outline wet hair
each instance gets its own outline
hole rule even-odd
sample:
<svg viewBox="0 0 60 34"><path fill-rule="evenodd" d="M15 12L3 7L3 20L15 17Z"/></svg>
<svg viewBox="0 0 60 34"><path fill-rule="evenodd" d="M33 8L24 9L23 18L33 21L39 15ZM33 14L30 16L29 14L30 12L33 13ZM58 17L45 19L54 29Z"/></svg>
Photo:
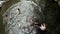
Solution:
<svg viewBox="0 0 60 34"><path fill-rule="evenodd" d="M34 22L38 22L40 20L38 18L34 18L33 20Z"/></svg>
<svg viewBox="0 0 60 34"><path fill-rule="evenodd" d="M32 20L34 21L32 22L38 22L36 23L42 24L43 22L42 23L42 19L39 15L39 18L38 16Z"/></svg>
<svg viewBox="0 0 60 34"><path fill-rule="evenodd" d="M20 11L19 7L18 10Z"/></svg>
<svg viewBox="0 0 60 34"><path fill-rule="evenodd" d="M5 17L8 17L8 15L5 15Z"/></svg>

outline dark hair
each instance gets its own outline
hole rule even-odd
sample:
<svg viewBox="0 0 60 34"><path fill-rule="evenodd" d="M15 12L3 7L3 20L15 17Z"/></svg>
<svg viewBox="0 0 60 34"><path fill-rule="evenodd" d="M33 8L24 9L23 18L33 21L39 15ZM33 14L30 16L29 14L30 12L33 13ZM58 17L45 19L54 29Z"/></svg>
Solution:
<svg viewBox="0 0 60 34"><path fill-rule="evenodd" d="M40 19L36 18L35 17L34 22L38 22L39 20Z"/></svg>
<svg viewBox="0 0 60 34"><path fill-rule="evenodd" d="M7 17L9 15L4 15Z"/></svg>

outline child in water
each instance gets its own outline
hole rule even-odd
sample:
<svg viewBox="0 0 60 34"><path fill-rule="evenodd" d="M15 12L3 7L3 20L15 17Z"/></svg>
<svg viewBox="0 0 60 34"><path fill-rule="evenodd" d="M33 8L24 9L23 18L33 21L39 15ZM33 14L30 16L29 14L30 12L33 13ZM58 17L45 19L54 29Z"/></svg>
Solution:
<svg viewBox="0 0 60 34"><path fill-rule="evenodd" d="M41 34L46 34L47 30L46 29L47 27L45 23L38 24L37 20L36 19L34 23L37 29L37 33L38 32Z"/></svg>
<svg viewBox="0 0 60 34"><path fill-rule="evenodd" d="M19 15L21 13L19 8L18 7Z"/></svg>

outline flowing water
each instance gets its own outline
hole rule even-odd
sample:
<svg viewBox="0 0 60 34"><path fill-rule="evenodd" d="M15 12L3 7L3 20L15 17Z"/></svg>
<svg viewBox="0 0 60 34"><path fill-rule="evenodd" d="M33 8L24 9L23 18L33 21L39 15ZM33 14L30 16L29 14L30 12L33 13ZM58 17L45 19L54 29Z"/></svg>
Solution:
<svg viewBox="0 0 60 34"><path fill-rule="evenodd" d="M8 34L36 34L36 29L34 25L32 27L31 25L33 22L34 24L33 19L36 18L36 14L34 10L37 9L37 4L31 0L26 1L28 0L19 0L22 2L19 2L13 5L3 14L4 18L3 24L6 24L5 28L5 32ZM5 15L8 15L8 17L5 17ZM41 11L41 8L38 9ZM36 0L36 1L37 1L38 0ZM19 9L19 10L18 11L18 9Z"/></svg>

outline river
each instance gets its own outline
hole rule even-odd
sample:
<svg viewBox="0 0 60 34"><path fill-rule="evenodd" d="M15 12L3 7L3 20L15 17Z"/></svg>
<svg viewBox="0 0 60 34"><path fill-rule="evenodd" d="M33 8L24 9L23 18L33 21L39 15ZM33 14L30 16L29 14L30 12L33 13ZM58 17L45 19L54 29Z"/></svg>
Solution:
<svg viewBox="0 0 60 34"><path fill-rule="evenodd" d="M41 7L40 6L37 5L38 4L31 0L21 0L21 2L19 2L13 5L3 14L4 18L3 24L4 23L5 24L6 22L5 31L6 33L9 34L36 34L36 29L34 25L33 26L29 26L33 23L33 19L37 17L37 13L36 15L35 11L36 13L35 9L37 9L39 10L38 13L40 11L41 13ZM7 15L9 17L4 17ZM37 6L38 6L40 8L38 9ZM36 0L36 1L37 1L38 0ZM32 31L32 32L31 33L31 31Z"/></svg>

